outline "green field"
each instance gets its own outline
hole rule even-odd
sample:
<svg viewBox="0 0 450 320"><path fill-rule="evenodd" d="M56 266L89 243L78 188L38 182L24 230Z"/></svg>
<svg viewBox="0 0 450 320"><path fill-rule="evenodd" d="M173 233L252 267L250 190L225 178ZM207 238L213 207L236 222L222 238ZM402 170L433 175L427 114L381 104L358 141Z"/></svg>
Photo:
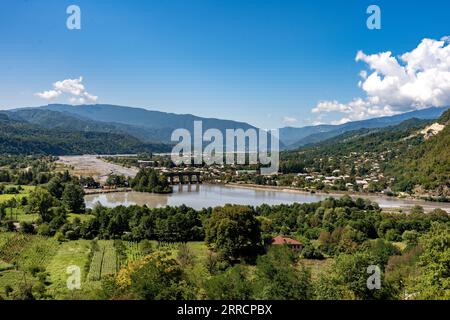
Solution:
<svg viewBox="0 0 450 320"><path fill-rule="evenodd" d="M56 253L50 261L46 269L46 270L50 275L50 281L51 283L49 289L57 298L68 293L67 284L67 280L68 276L67 272L67 268L71 266L75 266L79 267L81 272L82 286L84 285L86 276L84 267L88 262L88 257L90 250L90 240L79 240L75 241L64 242L60 244Z"/></svg>
<svg viewBox="0 0 450 320"><path fill-rule="evenodd" d="M69 213L67 219L68 217L69 222L73 222L77 218L82 222L88 221L94 217L93 215L85 214L81 214Z"/></svg>
<svg viewBox="0 0 450 320"><path fill-rule="evenodd" d="M20 283L33 282L36 281L30 272L32 268L42 268L44 271L52 258L56 254L58 247L58 243L53 239L40 236L30 235L25 235L17 233L4 232L0 234L0 292L4 292L6 286L17 288Z"/></svg>
<svg viewBox="0 0 450 320"><path fill-rule="evenodd" d="M22 269L28 269L32 267L41 267L45 268L48 263L57 250L58 246L57 242L53 239L40 236L26 235L16 233L16 234L7 233L5 237L2 237L2 241L3 245L0 248L0 260L7 263L14 265Z"/></svg>
<svg viewBox="0 0 450 320"><path fill-rule="evenodd" d="M39 215L37 214L26 214L20 209L15 209L15 211L13 211L18 213L13 213L13 219L18 221L19 222L25 222L32 223L36 222L39 218Z"/></svg>
<svg viewBox="0 0 450 320"><path fill-rule="evenodd" d="M97 250L94 251L89 271L88 280L93 281L98 281L103 277L109 275L114 275L118 270L119 263L113 241L102 240L98 242Z"/></svg>
<svg viewBox="0 0 450 320"><path fill-rule="evenodd" d="M38 281L31 273L32 268L39 267L48 274L48 281L47 292L57 299L95 298L95 289L99 288L101 283L99 280L108 275L116 274L120 268L126 266L129 262L137 260L144 256L140 243L128 241L98 240L96 246L92 246L93 240L83 240L69 241L60 243L53 238L34 235L26 235L15 232L0 232L0 294L4 295L6 286L15 288L24 283L34 283ZM203 242L188 242L188 246L191 253L195 258L195 265L200 266L206 257L207 248ZM67 287L67 282L69 275L68 270L69 266L78 266L81 273L81 290L70 291ZM153 250L162 250L170 252L172 257L177 257L179 244L159 244L155 241L150 241ZM120 258L116 246L119 242L122 247L123 252Z"/></svg>
<svg viewBox="0 0 450 320"><path fill-rule="evenodd" d="M15 198L18 200L26 196L36 188L37 187L33 186L22 185L23 190L21 190L19 194L0 194L0 202L8 201L9 200ZM14 187L20 187L17 185L7 185L9 184L5 185L5 188Z"/></svg>

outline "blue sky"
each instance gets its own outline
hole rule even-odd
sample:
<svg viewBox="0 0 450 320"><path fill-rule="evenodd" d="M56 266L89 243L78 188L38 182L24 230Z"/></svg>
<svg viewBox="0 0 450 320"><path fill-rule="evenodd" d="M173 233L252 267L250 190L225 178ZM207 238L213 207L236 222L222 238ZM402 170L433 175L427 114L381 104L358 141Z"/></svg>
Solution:
<svg viewBox="0 0 450 320"><path fill-rule="evenodd" d="M98 97L97 103L104 103L142 107L155 110L245 121L261 127L270 128L287 125L300 126L320 122L334 122L341 116L332 112L312 113L311 109L323 100L348 102L357 97L365 97L366 93L358 87L359 73L366 63L354 61L359 49L368 54L390 51L396 56L412 50L425 38L438 39L449 35L450 2L442 0L421 2L348 0L344 1L224 0L181 0L133 1L103 0L39 1L3 0L0 4L0 109L49 104L35 93L52 89L52 84L58 81L83 77L83 84L89 93ZM382 30L369 30L366 26L366 8L371 4L379 4L382 14ZM82 30L67 30L66 25L66 7L73 3L81 8ZM50 102L67 102L67 97L63 95Z"/></svg>

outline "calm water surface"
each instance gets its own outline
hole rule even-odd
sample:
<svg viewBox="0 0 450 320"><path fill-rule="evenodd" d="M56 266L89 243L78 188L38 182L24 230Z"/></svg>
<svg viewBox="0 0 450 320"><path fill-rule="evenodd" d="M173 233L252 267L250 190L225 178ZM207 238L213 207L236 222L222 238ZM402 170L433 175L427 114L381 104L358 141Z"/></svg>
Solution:
<svg viewBox="0 0 450 320"><path fill-rule="evenodd" d="M196 209L219 206L229 203L257 206L265 203L269 205L299 203L305 203L318 202L330 196L325 194L318 194L302 193L277 190L250 189L249 188L202 184L203 185L185 185L174 186L174 193L166 195L134 192L124 192L90 195L86 195L85 198L87 207L92 208L98 202L107 207L114 207L120 205L146 205L153 208L167 206L179 206L183 204ZM442 203L399 199L375 196L364 196L378 203L380 207L389 208L407 208L419 203L428 211L438 207L450 212L450 203Z"/></svg>

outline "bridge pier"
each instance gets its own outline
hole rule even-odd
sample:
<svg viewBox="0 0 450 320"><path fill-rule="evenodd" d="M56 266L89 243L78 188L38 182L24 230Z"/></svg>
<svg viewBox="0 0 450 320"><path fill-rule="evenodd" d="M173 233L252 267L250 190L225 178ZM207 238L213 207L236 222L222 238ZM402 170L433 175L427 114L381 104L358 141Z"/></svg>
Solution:
<svg viewBox="0 0 450 320"><path fill-rule="evenodd" d="M178 179L178 184L200 184L201 182L201 176L199 172L169 172L171 173L166 173L166 175L168 179L169 184L173 185L176 184L176 179Z"/></svg>

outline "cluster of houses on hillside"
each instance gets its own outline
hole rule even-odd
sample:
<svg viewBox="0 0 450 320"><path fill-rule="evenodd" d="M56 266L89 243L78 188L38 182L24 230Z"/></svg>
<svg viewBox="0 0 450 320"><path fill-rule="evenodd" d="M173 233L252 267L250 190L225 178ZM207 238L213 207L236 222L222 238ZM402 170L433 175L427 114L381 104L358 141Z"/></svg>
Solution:
<svg viewBox="0 0 450 320"><path fill-rule="evenodd" d="M353 152L348 155L337 159L330 157L326 159L326 163L332 163L334 167L339 167L339 169L330 169L331 173L327 175L317 171L313 168L305 168L306 173L299 173L291 185L295 186L302 185L309 185L313 186L318 184L322 184L326 186L344 185L349 190L364 190L368 189L371 183L374 184L388 185L394 178L387 179L384 175L379 164L385 160L385 156L383 153L379 154L367 153L368 152L361 153ZM324 159L318 159L318 163L324 161ZM387 189L383 191L389 191Z"/></svg>
<svg viewBox="0 0 450 320"><path fill-rule="evenodd" d="M264 184L296 187L301 188L319 189L326 188L351 191L355 190L360 191L367 190L372 191L374 185L377 185L376 189L380 192L387 192L391 191L387 187L394 178L387 179L384 175L380 164L385 161L388 151L379 153L359 152L352 152L347 155L337 158L332 157L316 159L322 165L315 167L305 168L303 173L299 173L290 178L286 184L285 174L279 173L268 177L264 177ZM254 177L260 176L258 170L253 168L234 165L223 165L217 164L201 167L188 167L180 166L172 168L164 167L155 167L155 162L150 160L138 160L139 167L151 166L163 173L169 174L173 174L177 172L186 172L194 170L200 173L202 180L217 183L229 182L246 183L253 183ZM321 168L320 173L317 167Z"/></svg>

